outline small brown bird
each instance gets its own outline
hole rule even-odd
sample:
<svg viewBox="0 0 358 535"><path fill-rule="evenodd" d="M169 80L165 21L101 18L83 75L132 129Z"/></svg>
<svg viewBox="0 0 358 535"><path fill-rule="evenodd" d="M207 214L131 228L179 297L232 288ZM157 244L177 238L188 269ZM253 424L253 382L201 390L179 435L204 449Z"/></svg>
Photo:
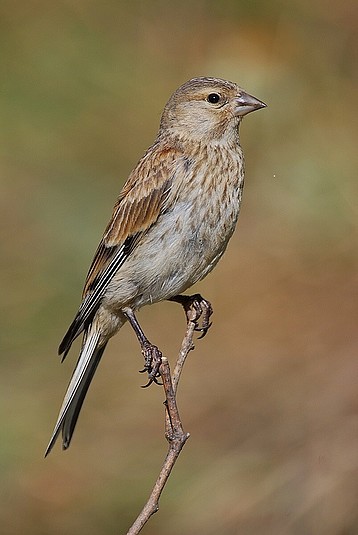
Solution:
<svg viewBox="0 0 358 535"><path fill-rule="evenodd" d="M46 451L47 456L62 429L63 450L68 448L86 393L109 339L129 320L140 342L150 383L157 379L162 356L158 348L149 342L138 323L135 312L145 305L165 300L178 301L188 311L192 306L203 315L201 331L204 336L209 326L210 304L199 295L185 296L179 295L207 275L215 266L223 254L235 228L241 203L244 180L244 159L239 138L239 126L243 116L267 105L246 93L234 83L222 79L203 77L189 80L176 90L164 108L157 138L132 171L119 196L88 273L79 310L59 347L59 354L65 358L74 340L83 332L81 352L65 396L54 431Z"/></svg>

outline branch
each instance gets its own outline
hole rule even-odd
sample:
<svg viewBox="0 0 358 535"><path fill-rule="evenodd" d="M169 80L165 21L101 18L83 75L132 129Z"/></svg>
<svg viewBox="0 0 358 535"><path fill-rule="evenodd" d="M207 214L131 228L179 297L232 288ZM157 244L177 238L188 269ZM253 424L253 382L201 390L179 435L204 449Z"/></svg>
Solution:
<svg viewBox="0 0 358 535"><path fill-rule="evenodd" d="M176 394L182 370L189 351L193 349L193 337L196 326L196 318L188 318L187 328L176 363L172 377L170 371L169 363L166 357L162 357L162 363L159 370L163 382L163 386L166 399L164 403L166 408L165 423L165 436L169 444L168 452L152 491L147 501L142 510L128 531L126 535L137 535L149 519L159 508L159 499L176 461L186 441L189 437L189 433L184 432L177 406L176 399Z"/></svg>

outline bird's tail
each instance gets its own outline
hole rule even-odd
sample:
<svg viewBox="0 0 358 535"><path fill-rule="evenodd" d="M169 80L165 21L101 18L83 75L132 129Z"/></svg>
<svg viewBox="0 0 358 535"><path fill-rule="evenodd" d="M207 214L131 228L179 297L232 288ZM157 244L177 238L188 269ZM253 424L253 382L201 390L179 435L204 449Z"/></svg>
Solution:
<svg viewBox="0 0 358 535"><path fill-rule="evenodd" d="M65 396L52 436L45 453L45 457L50 452L62 429L62 435L63 449L68 449L81 408L90 384L103 353L108 342L101 343L100 337L100 332L91 325L86 333L85 333L79 358L67 390Z"/></svg>

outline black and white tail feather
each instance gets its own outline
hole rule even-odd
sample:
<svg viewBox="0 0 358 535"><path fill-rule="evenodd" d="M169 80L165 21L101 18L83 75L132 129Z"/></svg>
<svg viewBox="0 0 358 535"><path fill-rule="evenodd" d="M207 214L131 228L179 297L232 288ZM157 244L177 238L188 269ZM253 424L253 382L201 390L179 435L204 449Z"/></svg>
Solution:
<svg viewBox="0 0 358 535"><path fill-rule="evenodd" d="M66 392L64 400L51 438L45 453L46 457L49 453L62 429L62 434L63 450L69 447L73 433L83 402L92 379L106 346L106 342L100 345L100 332L91 324L84 337L80 354L77 364Z"/></svg>
<svg viewBox="0 0 358 535"><path fill-rule="evenodd" d="M62 444L64 450L69 447L76 423L84 400L90 384L108 341L101 340L100 328L93 319L99 307L107 285L124 262L136 243L138 235L127 238L124 243L117 247L105 247L103 239L99 246L93 263L88 274L87 279L91 276L93 265L97 257L104 254L111 260L94 280L77 313L62 341L59 348L59 353L62 357L62 362L66 357L73 342L83 331L84 333L81 350L75 369L68 387L65 396L53 433L44 456L49 454L62 429Z"/></svg>

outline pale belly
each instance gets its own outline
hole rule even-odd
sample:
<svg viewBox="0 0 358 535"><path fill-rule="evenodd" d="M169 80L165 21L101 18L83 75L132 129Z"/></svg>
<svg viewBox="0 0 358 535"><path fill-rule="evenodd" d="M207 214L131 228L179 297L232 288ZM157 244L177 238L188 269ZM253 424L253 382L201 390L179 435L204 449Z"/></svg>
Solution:
<svg viewBox="0 0 358 535"><path fill-rule="evenodd" d="M139 243L109 284L102 304L114 312L126 305L136 309L148 304L164 300L181 293L206 276L214 267L223 254L235 228L240 206L240 195L231 197L230 202L212 202L209 207L200 201L196 203L177 203L172 211L162 215Z"/></svg>

